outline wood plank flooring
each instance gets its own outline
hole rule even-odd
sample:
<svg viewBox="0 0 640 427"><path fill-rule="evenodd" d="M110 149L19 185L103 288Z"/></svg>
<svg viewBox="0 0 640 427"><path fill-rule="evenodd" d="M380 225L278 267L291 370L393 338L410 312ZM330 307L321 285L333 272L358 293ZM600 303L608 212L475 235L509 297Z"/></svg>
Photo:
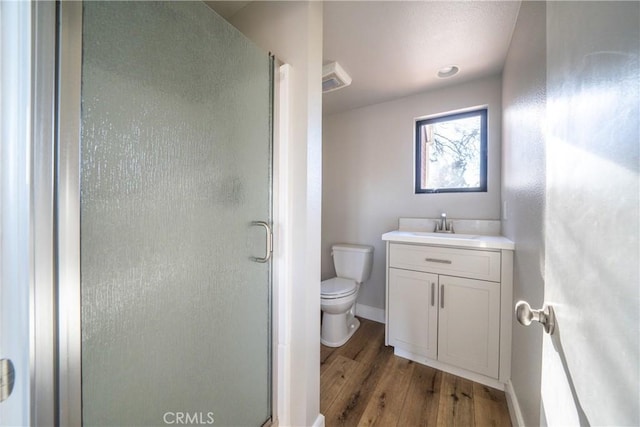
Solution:
<svg viewBox="0 0 640 427"><path fill-rule="evenodd" d="M321 346L321 413L325 414L325 426L397 426L401 427L420 426L511 426L505 395L500 391L393 355L393 348L384 346L384 325L361 318L361 327L346 345L338 348Z"/></svg>

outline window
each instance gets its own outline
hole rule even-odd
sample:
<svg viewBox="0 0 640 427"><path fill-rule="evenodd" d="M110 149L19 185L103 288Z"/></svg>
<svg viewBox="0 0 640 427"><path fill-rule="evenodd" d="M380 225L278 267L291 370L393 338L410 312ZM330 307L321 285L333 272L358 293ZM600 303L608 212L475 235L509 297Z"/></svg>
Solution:
<svg viewBox="0 0 640 427"><path fill-rule="evenodd" d="M416 121L416 146L415 193L470 192L487 192L487 109L476 110Z"/></svg>

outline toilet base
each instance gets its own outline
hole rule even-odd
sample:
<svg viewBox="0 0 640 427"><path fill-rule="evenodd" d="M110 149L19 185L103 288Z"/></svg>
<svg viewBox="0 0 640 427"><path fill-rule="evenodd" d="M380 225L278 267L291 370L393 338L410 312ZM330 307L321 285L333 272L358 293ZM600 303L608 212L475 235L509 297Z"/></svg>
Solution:
<svg viewBox="0 0 640 427"><path fill-rule="evenodd" d="M347 342L360 326L360 321L352 314L352 310L350 310L346 313L338 314L330 314L325 312L322 319L321 338L321 343L326 346L331 347L339 347L343 345Z"/></svg>

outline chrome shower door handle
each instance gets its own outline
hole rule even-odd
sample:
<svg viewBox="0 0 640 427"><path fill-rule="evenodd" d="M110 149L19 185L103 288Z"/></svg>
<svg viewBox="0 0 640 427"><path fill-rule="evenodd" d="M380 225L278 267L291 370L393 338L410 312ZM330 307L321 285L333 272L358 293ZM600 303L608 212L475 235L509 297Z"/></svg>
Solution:
<svg viewBox="0 0 640 427"><path fill-rule="evenodd" d="M252 261L260 263L265 263L269 261L272 255L273 249L273 242L272 231L270 226L267 222L261 221L254 221L250 224L253 226L260 226L265 228L266 234L266 253L264 257L251 257Z"/></svg>

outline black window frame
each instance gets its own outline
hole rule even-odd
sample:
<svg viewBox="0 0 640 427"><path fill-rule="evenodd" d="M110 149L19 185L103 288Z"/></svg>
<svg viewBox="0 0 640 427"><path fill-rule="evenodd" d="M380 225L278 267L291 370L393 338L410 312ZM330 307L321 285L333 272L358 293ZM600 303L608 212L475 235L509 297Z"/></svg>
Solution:
<svg viewBox="0 0 640 427"><path fill-rule="evenodd" d="M487 192L487 188L488 136L488 108L487 107L459 113L448 114L416 121L415 128L415 194L454 193L481 192ZM466 118L479 116L481 120L480 125L480 185L476 187L450 188L422 188L421 184L422 168L421 160L423 156L420 131L422 127L429 124Z"/></svg>

